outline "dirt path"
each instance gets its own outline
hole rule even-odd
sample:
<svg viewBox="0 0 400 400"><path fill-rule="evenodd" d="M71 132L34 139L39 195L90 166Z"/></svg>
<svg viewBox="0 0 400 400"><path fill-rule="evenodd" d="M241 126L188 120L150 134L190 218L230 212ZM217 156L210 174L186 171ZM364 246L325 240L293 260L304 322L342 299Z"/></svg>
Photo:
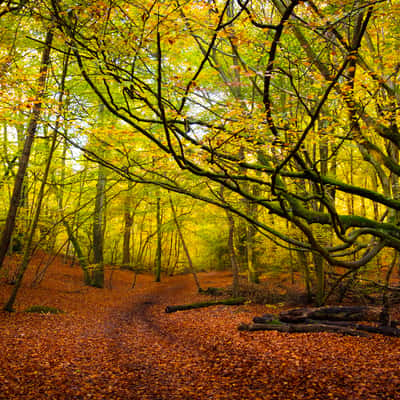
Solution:
<svg viewBox="0 0 400 400"><path fill-rule="evenodd" d="M236 328L239 322L250 320L253 315L262 311L263 307L250 305L235 307L219 306L170 314L164 312L165 306L203 299L196 292L190 276L179 276L157 285L150 278L141 277L133 291L117 284L113 291L81 288L79 293L60 295L59 289L52 294L47 287L35 292L27 290L21 294L21 302L43 301L42 295L68 310L67 314L59 315L0 314L0 399L76 399L189 400L216 399L237 400L266 399L366 399L400 399L400 341L395 338L358 338L327 334L307 334L291 335L272 332L239 332ZM216 275L203 275L204 287L209 280L211 286Z"/></svg>
<svg viewBox="0 0 400 400"><path fill-rule="evenodd" d="M139 380L136 376L135 383L129 388L137 394L129 393L130 398L155 399L242 399L245 391L247 398L256 398L255 393L249 392L254 389L251 385L235 394L235 388L243 383L243 367L237 372L234 364L238 351L233 349L229 338L215 337L218 333L210 330L206 335L201 334L197 326L196 316L200 312L194 312L191 318L182 325L180 321L183 317L182 313L171 316L163 312L166 305L170 304L171 299L184 301L193 290L187 281L178 281L169 286L157 288L153 291L135 299L132 308L120 314L119 319L112 316L113 323L118 320L118 328L109 330L107 334L113 337L112 346L109 350L121 355L121 348L128 342L132 343L132 334L138 338L130 352L134 353L135 362L129 357L122 362L126 371L139 373ZM239 351L241 359L246 361L248 367L252 362L252 354ZM218 307L219 312L227 307ZM121 326L125 333L121 334ZM217 339L223 339L220 344ZM146 337L144 341L139 339Z"/></svg>

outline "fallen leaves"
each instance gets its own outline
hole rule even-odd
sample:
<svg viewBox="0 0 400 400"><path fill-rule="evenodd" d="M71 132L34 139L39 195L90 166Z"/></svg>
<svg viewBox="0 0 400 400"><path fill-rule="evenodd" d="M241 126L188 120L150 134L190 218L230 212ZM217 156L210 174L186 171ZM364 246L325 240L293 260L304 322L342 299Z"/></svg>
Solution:
<svg viewBox="0 0 400 400"><path fill-rule="evenodd" d="M220 305L170 314L164 314L164 305L204 301L204 296L197 294L191 276L171 277L159 284L153 282L150 276L140 275L134 290L129 289L131 277L128 271L114 272L113 291L81 287L80 270L56 264L40 289L22 288L18 309L22 310L33 304L55 306L65 311L65 314L31 314L20 312L14 314L0 313L0 399L114 399L167 400L224 399L229 400L286 399L381 399L400 399L400 339L375 336L371 338L346 337L329 333L299 334L294 335L275 332L239 332L236 328L239 322L264 311L265 307L255 305L233 306ZM200 274L201 280L219 287L229 283L231 278L226 274ZM0 295L3 301L9 288L2 285ZM68 294L63 286L63 282L68 281Z"/></svg>

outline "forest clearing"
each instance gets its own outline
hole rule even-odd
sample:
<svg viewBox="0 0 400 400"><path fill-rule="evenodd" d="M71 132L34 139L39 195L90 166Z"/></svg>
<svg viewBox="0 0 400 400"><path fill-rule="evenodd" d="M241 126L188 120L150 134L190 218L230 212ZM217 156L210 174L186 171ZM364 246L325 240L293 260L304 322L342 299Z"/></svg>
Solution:
<svg viewBox="0 0 400 400"><path fill-rule="evenodd" d="M61 263L61 257L51 266L43 283L37 288L28 287L34 273L29 274L20 294L17 313L0 312L0 399L20 399L108 399L166 400L223 399L229 400L260 399L358 399L395 400L400 398L400 339L373 334L369 338L346 336L329 333L307 333L293 334L273 332L242 332L237 329L239 323L250 320L257 314L277 311L280 306L249 304L238 306L217 306L168 314L164 311L166 305L204 301L206 295L198 294L191 274L163 278L161 283L156 283L151 275L138 275L135 287L131 289L132 271L115 271L112 282L112 289L101 289L82 286L81 270ZM225 287L231 284L232 277L229 272L212 272L198 274L202 286ZM66 313L60 314L26 313L22 311L32 305L57 307ZM1 284L1 302L5 301L7 285Z"/></svg>

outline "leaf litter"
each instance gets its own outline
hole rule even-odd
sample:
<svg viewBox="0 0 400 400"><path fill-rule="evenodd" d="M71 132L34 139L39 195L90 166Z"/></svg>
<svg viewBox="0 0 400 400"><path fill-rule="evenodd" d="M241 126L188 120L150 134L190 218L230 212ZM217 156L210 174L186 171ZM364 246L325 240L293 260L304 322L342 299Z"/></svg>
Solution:
<svg viewBox="0 0 400 400"><path fill-rule="evenodd" d="M295 334L273 332L239 332L236 326L264 312L266 306L249 304L241 306L216 306L170 314L164 313L165 305L190 303L204 300L204 295L197 294L193 279L189 274L166 278L160 283L155 283L150 275L139 275L134 290L130 289L133 274L128 271L113 271L112 289L89 288L82 285L80 269L66 266L58 259L39 288L29 288L31 277L29 273L18 297L17 313L0 312L0 399L101 399L180 400L211 399L216 400L299 399L320 400L331 399L400 400L400 339L375 335L365 338L345 336L327 333ZM200 281L205 285L220 287L231 284L231 276L227 272L199 273ZM55 307L66 312L61 314L39 314L22 312L32 305ZM4 305L11 287L2 282L0 289L0 299Z"/></svg>

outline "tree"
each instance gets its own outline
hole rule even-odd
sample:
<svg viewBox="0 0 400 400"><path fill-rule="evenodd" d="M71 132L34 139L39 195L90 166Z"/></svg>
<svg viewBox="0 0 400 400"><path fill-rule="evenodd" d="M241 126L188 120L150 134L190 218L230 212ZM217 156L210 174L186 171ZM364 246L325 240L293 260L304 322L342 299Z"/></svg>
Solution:
<svg viewBox="0 0 400 400"><path fill-rule="evenodd" d="M10 244L12 235L15 227L15 222L20 201L25 176L33 143L40 117L45 91L45 87L48 69L50 61L50 53L53 36L53 32L50 28L47 32L45 43L42 54L42 58L38 80L38 92L33 102L30 120L27 128L27 132L22 153L20 157L18 171L15 178L15 182L5 225L0 242L0 269L2 266Z"/></svg>
<svg viewBox="0 0 400 400"><path fill-rule="evenodd" d="M130 181L128 181L128 186L125 198L124 205L124 222L123 245L123 253L122 264L127 267L131 266L132 257L131 254L131 237L133 222L132 197L132 185Z"/></svg>
<svg viewBox="0 0 400 400"><path fill-rule="evenodd" d="M161 280L162 253L162 225L161 204L161 200L159 192L157 192L156 197L156 236L157 240L155 258L155 282L160 282Z"/></svg>
<svg viewBox="0 0 400 400"><path fill-rule="evenodd" d="M28 0L12 1L14 0L8 0L6 1L2 1L0 5L0 17L1 17L7 14L12 13L18 12L20 11L29 3Z"/></svg>
<svg viewBox="0 0 400 400"><path fill-rule="evenodd" d="M83 77L110 112L166 154L167 171L174 163L183 171L201 178L204 191L183 186L169 174L160 174L149 166L142 165L142 174L132 173L127 166L97 155L102 163L132 181L157 185L219 206L242 217L265 235L274 235L281 245L290 244L292 249L312 252L332 265L355 270L369 262L386 246L400 250L398 179L400 172L397 161L400 142L398 132L399 87L397 63L393 58L399 38L396 27L399 17L398 8L394 3L345 0L331 4L311 1L263 2L238 0L211 2L144 2L139 5L101 5L94 2L90 8L76 7L72 10L59 1L52 1L52 10L59 29L69 38ZM358 177L349 183L335 165L343 161L348 148L360 156L360 169L375 172L379 184L367 183ZM234 202L225 203L219 195L219 185L264 212L248 212ZM235 60L228 68L237 79L227 79L227 72L215 63L217 54L225 54ZM286 233L281 219L289 221L307 240L298 240ZM360 208L361 203L374 205L375 212L364 216ZM279 217L275 226L268 225L265 212ZM324 226L332 230L332 241L320 234ZM344 206L349 198L354 200L354 210L349 214ZM324 294L322 268L319 273L322 298ZM120 8L128 10L122 18ZM383 16L388 14L392 15L390 22Z"/></svg>
<svg viewBox="0 0 400 400"><path fill-rule="evenodd" d="M201 291L201 287L196 273L195 270L189 250L183 235L181 226L171 197L169 198L170 206L174 222L183 248L188 261L190 271L192 274L197 288L200 293Z"/></svg>
<svg viewBox="0 0 400 400"><path fill-rule="evenodd" d="M96 189L95 207L93 217L93 262L91 274L91 285L93 286L102 288L104 285L104 259L103 255L104 247L104 221L105 199L105 192L106 178L104 168L101 164L98 167L98 173Z"/></svg>
<svg viewBox="0 0 400 400"><path fill-rule="evenodd" d="M91 280L90 285L101 288L104 286L104 231L105 203L106 201L105 196L106 180L105 169L100 163L98 166L95 203L93 217L93 264L91 267ZM104 111L104 107L101 103L99 114L100 125L103 125Z"/></svg>

